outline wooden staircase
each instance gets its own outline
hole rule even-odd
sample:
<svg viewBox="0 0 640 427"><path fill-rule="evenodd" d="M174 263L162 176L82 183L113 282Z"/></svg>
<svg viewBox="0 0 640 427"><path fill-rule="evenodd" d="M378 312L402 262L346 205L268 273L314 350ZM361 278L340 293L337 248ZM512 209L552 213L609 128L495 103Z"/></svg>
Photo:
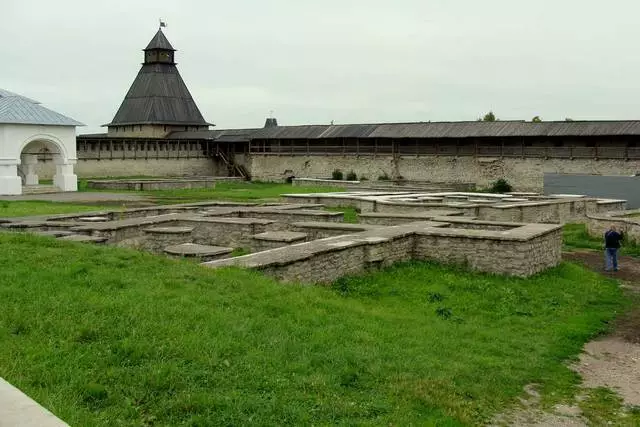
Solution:
<svg viewBox="0 0 640 427"><path fill-rule="evenodd" d="M236 163L235 162L231 153L226 153L218 147L217 147L215 151L215 157L220 158L226 166L228 171L228 176L235 177L241 177L245 180L250 180L250 176L248 172L244 166Z"/></svg>

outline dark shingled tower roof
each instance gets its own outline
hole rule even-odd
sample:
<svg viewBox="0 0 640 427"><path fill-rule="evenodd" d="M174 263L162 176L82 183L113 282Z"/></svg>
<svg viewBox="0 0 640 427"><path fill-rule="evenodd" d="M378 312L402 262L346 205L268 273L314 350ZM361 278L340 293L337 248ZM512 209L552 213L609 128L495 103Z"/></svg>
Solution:
<svg viewBox="0 0 640 427"><path fill-rule="evenodd" d="M144 50L146 51L155 49L159 49L175 51L175 50L170 43L160 28Z"/></svg>
<svg viewBox="0 0 640 427"><path fill-rule="evenodd" d="M160 28L153 38L145 49L145 61L113 119L107 126L144 125L211 126L203 117L178 71L173 56L175 51ZM156 54L151 58L148 54Z"/></svg>

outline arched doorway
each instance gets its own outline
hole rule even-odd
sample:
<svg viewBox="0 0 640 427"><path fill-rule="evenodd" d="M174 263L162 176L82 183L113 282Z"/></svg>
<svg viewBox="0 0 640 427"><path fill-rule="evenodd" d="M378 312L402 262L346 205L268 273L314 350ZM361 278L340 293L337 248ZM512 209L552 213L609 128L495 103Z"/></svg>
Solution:
<svg viewBox="0 0 640 427"><path fill-rule="evenodd" d="M53 179L52 191L77 191L77 178L73 170L75 161L71 161L68 157L63 145L55 140L42 137L36 137L24 143L20 155L20 163L18 167L18 175L21 179L22 185L28 188L40 185L40 178Z"/></svg>
<svg viewBox="0 0 640 427"><path fill-rule="evenodd" d="M22 195L23 185L37 185L39 180L38 171L49 167L54 186L60 191L77 191L77 178L73 171L76 160L76 127L84 124L42 106L38 102L14 93L0 89L0 195Z"/></svg>

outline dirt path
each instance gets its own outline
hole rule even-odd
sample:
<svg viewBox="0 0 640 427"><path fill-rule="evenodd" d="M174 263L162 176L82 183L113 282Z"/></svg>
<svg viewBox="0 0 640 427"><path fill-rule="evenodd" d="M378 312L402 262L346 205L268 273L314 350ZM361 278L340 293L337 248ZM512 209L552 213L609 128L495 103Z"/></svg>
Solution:
<svg viewBox="0 0 640 427"><path fill-rule="evenodd" d="M634 307L631 311L618 319L612 334L586 344L578 362L570 367L582 376L584 390L605 387L615 392L622 398L625 405L640 406L640 307ZM562 427L580 427L588 425L577 403L573 406L558 405L550 411L543 411L540 407L540 398L534 386L525 387L525 397L521 399L521 407L513 411L500 415L494 419L491 426L504 426L537 427L547 426ZM622 256L619 262L620 271L609 273L604 271L604 255L598 252L586 251L565 253L562 257L567 261L578 262L590 269L619 280L624 288L631 293L640 294L640 259ZM577 401L585 396L576 396Z"/></svg>
<svg viewBox="0 0 640 427"><path fill-rule="evenodd" d="M581 251L579 252L568 252L563 254L563 260L583 263L586 267L594 271L599 272L608 276L622 281L629 285L637 291L640 291L640 259L626 256L619 258L619 271L615 272L604 272L604 254L599 252L589 251Z"/></svg>

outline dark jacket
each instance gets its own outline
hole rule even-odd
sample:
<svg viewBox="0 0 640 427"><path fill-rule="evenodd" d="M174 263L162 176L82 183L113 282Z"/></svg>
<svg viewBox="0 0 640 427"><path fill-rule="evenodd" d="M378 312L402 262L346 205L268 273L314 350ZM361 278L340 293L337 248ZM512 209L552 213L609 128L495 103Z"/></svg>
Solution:
<svg viewBox="0 0 640 427"><path fill-rule="evenodd" d="M621 243L619 243L623 240L623 236L624 237L622 232L619 233L614 231L609 230L605 234L605 247L608 248L619 248L621 247Z"/></svg>

